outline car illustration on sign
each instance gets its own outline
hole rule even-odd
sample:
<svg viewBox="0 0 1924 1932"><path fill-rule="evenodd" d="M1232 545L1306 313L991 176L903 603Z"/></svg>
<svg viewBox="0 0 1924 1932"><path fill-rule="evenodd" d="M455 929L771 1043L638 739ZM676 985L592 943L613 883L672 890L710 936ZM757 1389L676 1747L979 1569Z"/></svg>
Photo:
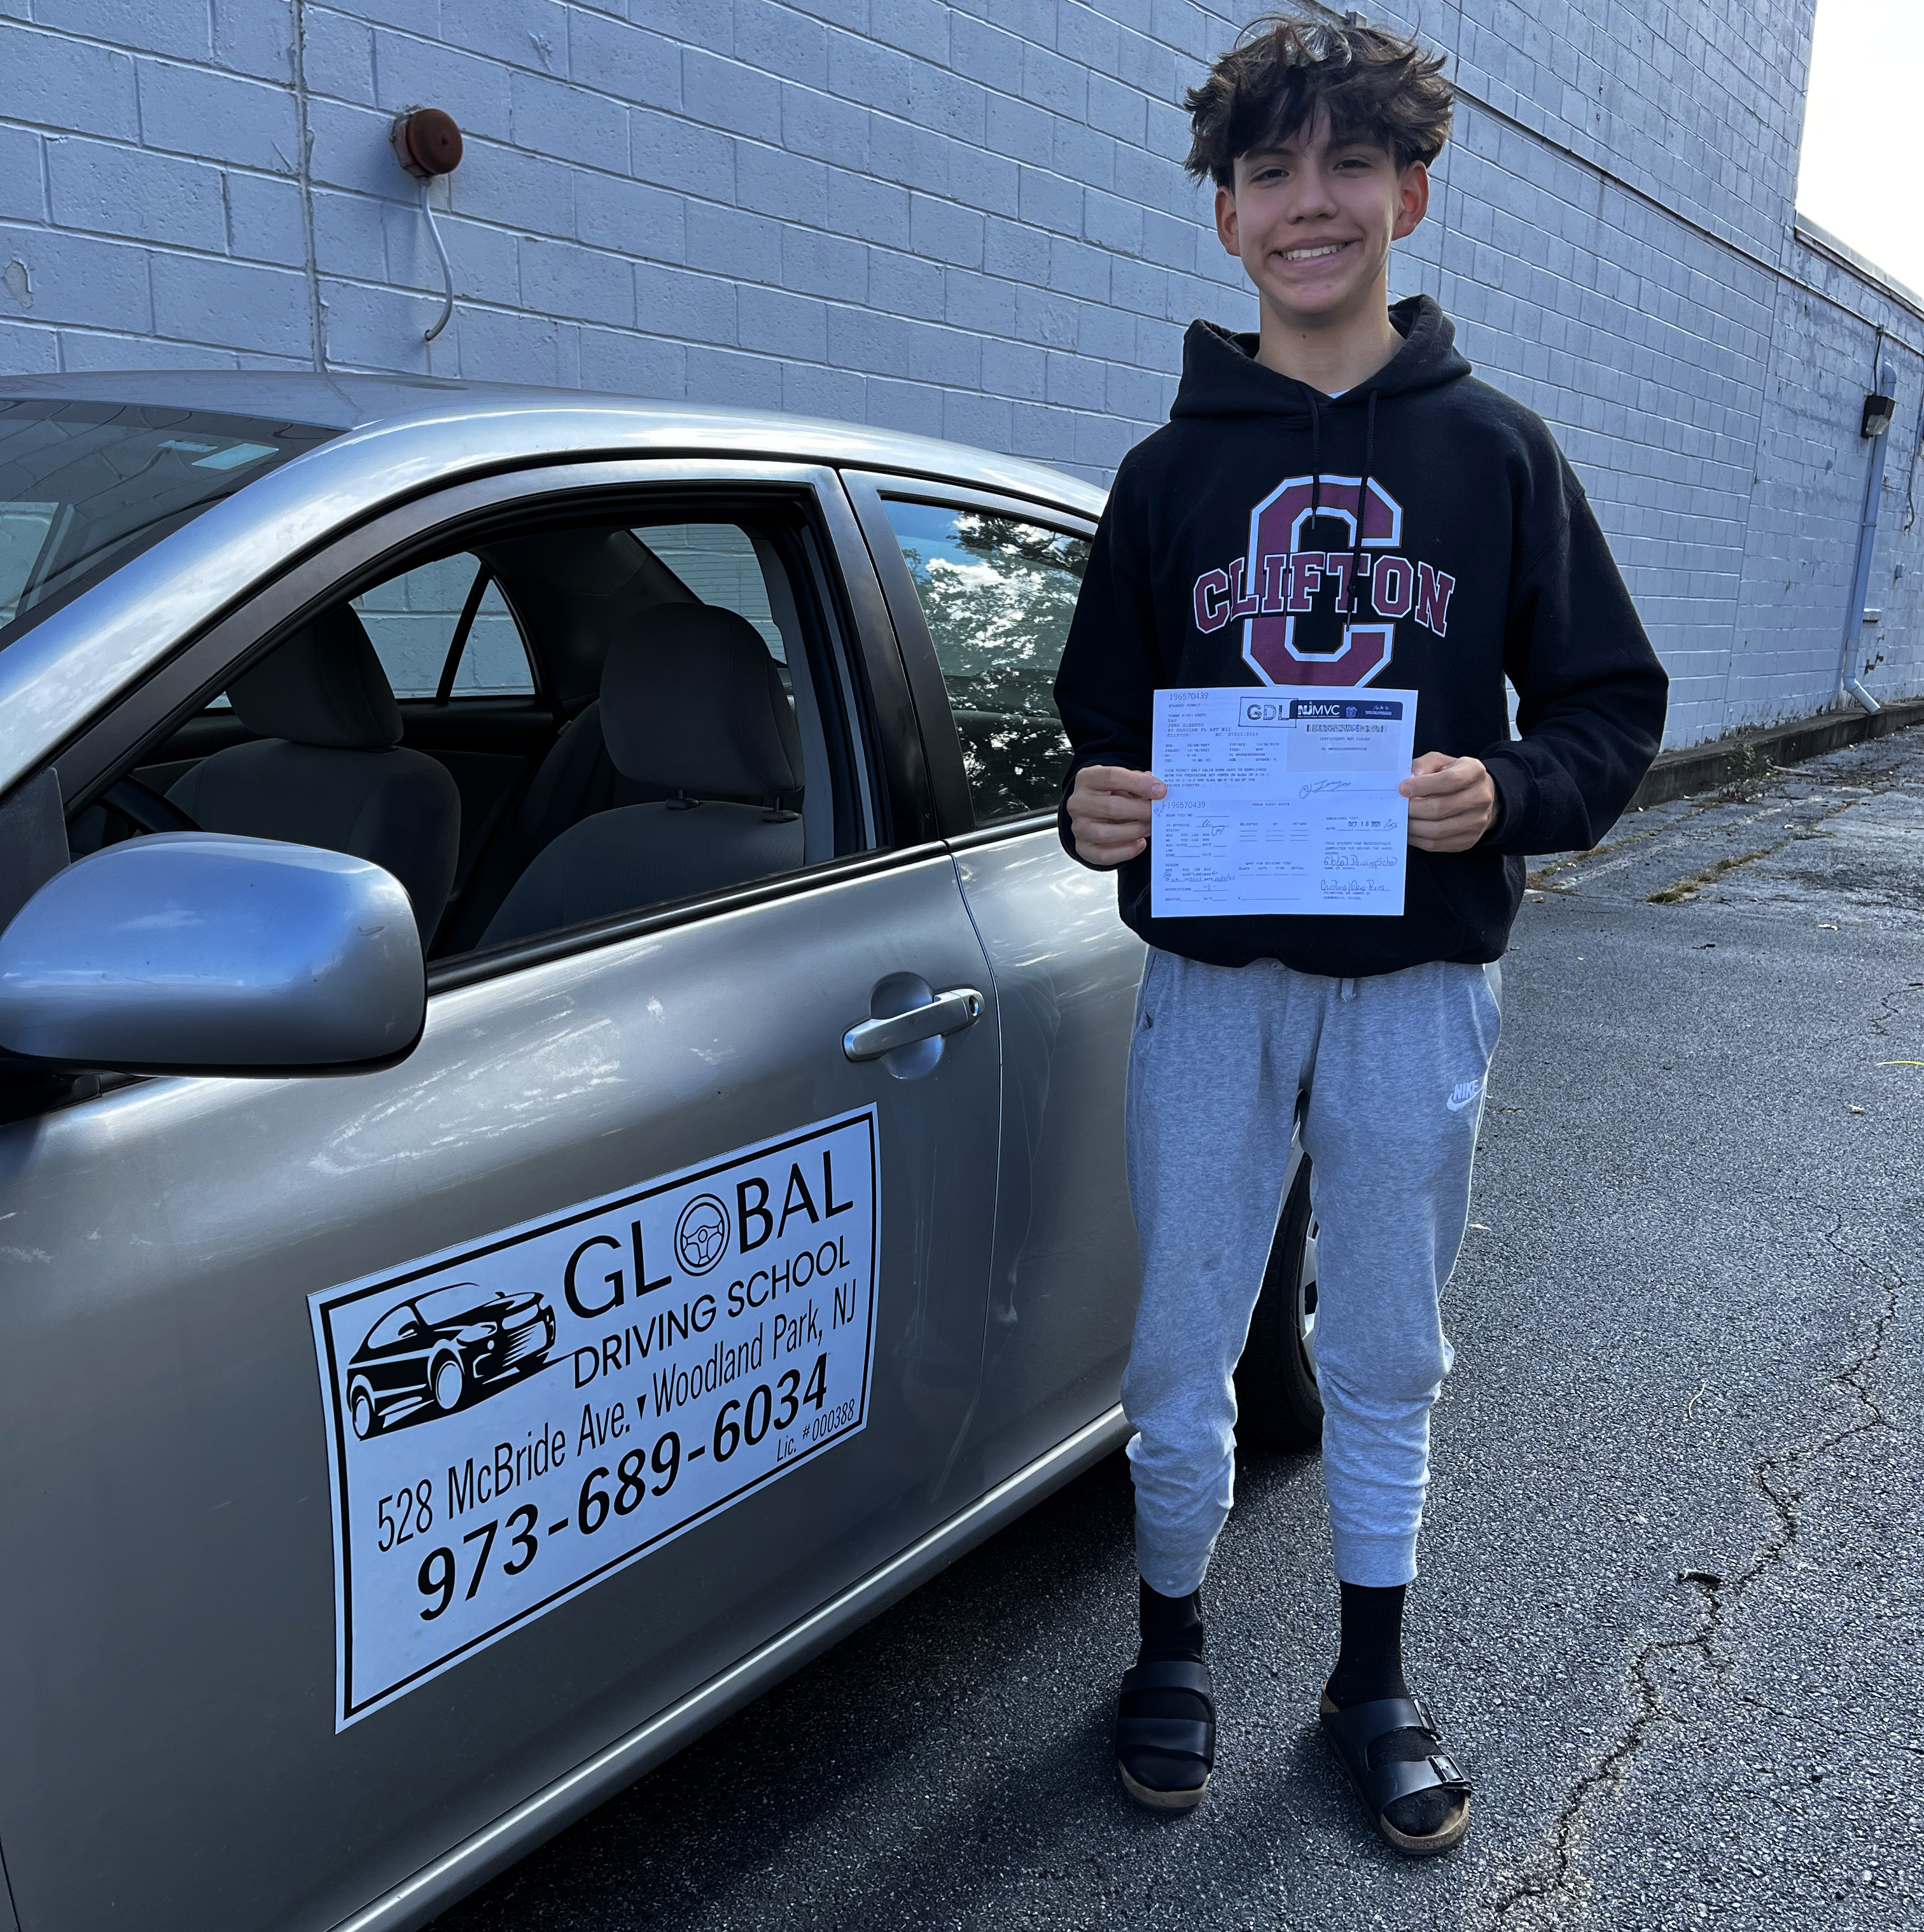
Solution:
<svg viewBox="0 0 1924 1932"><path fill-rule="evenodd" d="M427 1413L450 1414L470 1398L478 1399L544 1366L555 1339L555 1318L541 1294L487 1292L470 1282L440 1286L390 1306L374 1324L350 1360L347 1400L354 1433L363 1441L397 1422Z"/></svg>

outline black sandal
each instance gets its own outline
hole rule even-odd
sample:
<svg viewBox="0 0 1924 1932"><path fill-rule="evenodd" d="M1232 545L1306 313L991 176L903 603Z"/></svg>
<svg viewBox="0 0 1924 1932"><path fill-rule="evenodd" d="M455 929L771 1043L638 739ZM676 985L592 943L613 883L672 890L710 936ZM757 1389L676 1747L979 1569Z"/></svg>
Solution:
<svg viewBox="0 0 1924 1932"><path fill-rule="evenodd" d="M1436 1856L1455 1848L1467 1832L1471 1786L1442 1749L1442 1736L1426 1704L1417 1695L1373 1700L1339 1710L1325 1692L1320 1706L1322 1726L1353 1786L1386 1841L1401 1853L1412 1857ZM1444 1792L1460 1800L1459 1807L1438 1830L1414 1836L1401 1831L1386 1816L1387 1807L1402 1798L1428 1791ZM1419 1759L1387 1762L1371 1768L1370 1748L1389 1735L1414 1730L1434 1749Z"/></svg>
<svg viewBox="0 0 1924 1932"><path fill-rule="evenodd" d="M1206 1663L1179 1658L1140 1663L1124 1673L1119 1692L1115 1744L1118 1771L1126 1790L1140 1804L1161 1810L1187 1810L1200 1802L1213 1768L1216 1727L1212 1681ZM1130 1714L1128 1706L1137 1697L1165 1709L1173 1700L1185 1698L1203 1713L1200 1718Z"/></svg>

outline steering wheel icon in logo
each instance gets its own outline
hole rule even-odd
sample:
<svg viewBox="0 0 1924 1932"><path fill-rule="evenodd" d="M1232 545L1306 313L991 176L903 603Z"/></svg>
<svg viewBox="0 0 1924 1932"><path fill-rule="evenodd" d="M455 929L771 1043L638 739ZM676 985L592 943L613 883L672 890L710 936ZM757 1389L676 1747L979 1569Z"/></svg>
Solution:
<svg viewBox="0 0 1924 1932"><path fill-rule="evenodd" d="M705 1193L687 1204L677 1221L674 1239L676 1253L684 1270L693 1276L706 1273L720 1261L727 1250L730 1225L727 1210L720 1198Z"/></svg>

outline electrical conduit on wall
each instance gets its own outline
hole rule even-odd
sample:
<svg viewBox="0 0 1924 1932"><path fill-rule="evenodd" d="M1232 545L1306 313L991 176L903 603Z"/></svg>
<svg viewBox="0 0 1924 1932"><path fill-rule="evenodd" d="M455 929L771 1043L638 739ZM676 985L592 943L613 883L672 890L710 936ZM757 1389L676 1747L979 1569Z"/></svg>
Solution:
<svg viewBox="0 0 1924 1932"><path fill-rule="evenodd" d="M1866 602L1869 590L1890 424L1894 408L1895 379L1890 366L1881 361L1882 332L1874 357L1874 389L1866 400L1860 435L1870 443L1866 486L1838 673L1838 694L1854 696L1870 713L1882 708L1863 685L1860 670L1852 668L1860 652Z"/></svg>
<svg viewBox="0 0 1924 1932"><path fill-rule="evenodd" d="M313 135L310 127L305 64L307 22L305 0L291 0L291 58L292 89L296 114L297 183L301 205L305 270L310 306L311 355L316 374L327 374L325 308L320 293L317 248L313 201L312 169Z"/></svg>

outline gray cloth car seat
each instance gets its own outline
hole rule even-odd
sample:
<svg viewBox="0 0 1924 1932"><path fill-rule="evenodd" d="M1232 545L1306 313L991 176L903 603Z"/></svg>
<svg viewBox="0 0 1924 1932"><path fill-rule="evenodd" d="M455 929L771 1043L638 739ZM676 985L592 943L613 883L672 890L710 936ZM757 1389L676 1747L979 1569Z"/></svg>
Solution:
<svg viewBox="0 0 1924 1932"><path fill-rule="evenodd" d="M391 872L409 892L424 944L431 940L452 886L459 848L460 795L447 768L424 754L400 748L402 718L385 672L356 614L345 604L326 612L292 636L230 686L228 697L241 722L262 736L259 741L227 748L205 758L170 788L167 796L205 830L316 846L366 859Z"/></svg>
<svg viewBox="0 0 1924 1932"><path fill-rule="evenodd" d="M438 951L448 956L473 947L514 884L540 851L573 825L597 812L663 799L664 788L627 779L616 770L605 750L596 698L565 727L503 823L490 835L468 884L451 910L439 938Z"/></svg>
<svg viewBox="0 0 1924 1932"><path fill-rule="evenodd" d="M799 734L775 663L755 628L736 612L718 606L661 606L647 614L645 631L614 644L604 664L598 713L600 730L612 764L625 778L677 791L680 797L601 811L574 825L541 850L514 885L479 940L484 946L796 868L804 862L803 826L798 814L776 808L780 797L799 791L802 778ZM761 806L732 802L746 796L766 800Z"/></svg>

